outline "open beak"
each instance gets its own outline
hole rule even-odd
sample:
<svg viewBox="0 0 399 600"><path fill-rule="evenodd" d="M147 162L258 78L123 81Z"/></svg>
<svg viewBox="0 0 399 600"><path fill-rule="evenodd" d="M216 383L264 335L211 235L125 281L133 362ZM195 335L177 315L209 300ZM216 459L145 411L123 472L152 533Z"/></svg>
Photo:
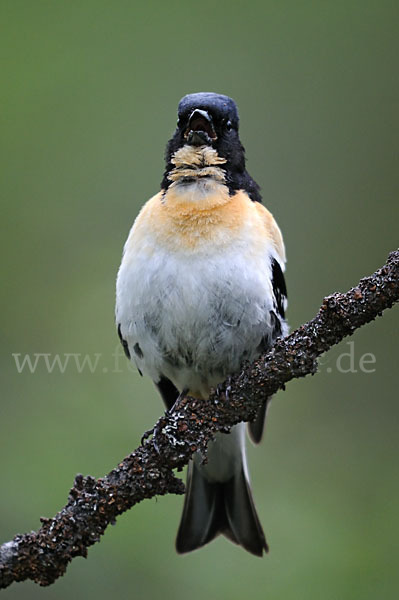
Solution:
<svg viewBox="0 0 399 600"><path fill-rule="evenodd" d="M184 134L184 137L189 145L211 145L217 138L216 132L213 126L212 119L206 110L195 109L190 116L187 129Z"/></svg>

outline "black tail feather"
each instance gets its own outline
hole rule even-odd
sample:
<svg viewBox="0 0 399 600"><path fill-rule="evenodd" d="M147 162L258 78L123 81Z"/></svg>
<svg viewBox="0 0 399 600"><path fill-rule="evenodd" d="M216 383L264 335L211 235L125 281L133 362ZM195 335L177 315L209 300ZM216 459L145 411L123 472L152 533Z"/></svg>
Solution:
<svg viewBox="0 0 399 600"><path fill-rule="evenodd" d="M236 539L238 544L245 548L249 552L258 556L262 556L264 551L268 552L268 547L262 527L259 520L248 481L242 468L239 474L234 477L223 486L224 505L230 530Z"/></svg>
<svg viewBox="0 0 399 600"><path fill-rule="evenodd" d="M218 534L215 529L215 525L218 521L217 516L220 512L220 502L221 496L219 488L220 484L209 484L206 479L202 476L197 466L192 462L190 462L187 474L186 492L183 511L179 528L176 540L176 549L178 553L184 553L189 552L204 545L213 539Z"/></svg>
<svg viewBox="0 0 399 600"><path fill-rule="evenodd" d="M226 483L214 483L207 480L203 475L200 467L194 462L190 462L187 480L187 486L183 511L176 541L176 550L180 553L186 553L201 547L214 539L217 535L222 534L254 555L261 556L268 549L263 530L256 512L250 488L243 468Z"/></svg>
<svg viewBox="0 0 399 600"><path fill-rule="evenodd" d="M262 439L264 432L268 407L272 397L268 397L261 406L254 420L248 423L248 431L251 439L255 444L259 444Z"/></svg>

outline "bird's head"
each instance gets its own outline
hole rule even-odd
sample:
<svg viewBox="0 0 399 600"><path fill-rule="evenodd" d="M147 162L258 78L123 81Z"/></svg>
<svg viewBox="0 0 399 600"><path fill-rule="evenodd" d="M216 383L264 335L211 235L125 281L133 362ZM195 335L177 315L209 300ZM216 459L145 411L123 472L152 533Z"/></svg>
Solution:
<svg viewBox="0 0 399 600"><path fill-rule="evenodd" d="M165 154L166 168L162 185L162 189L167 189L170 182L169 174L175 169L175 156L180 150L185 149L184 155L186 160L191 154L196 161L199 153L195 150L203 149L206 156L214 156L225 173L225 179L230 189L238 189L242 186L238 183L244 178L249 177L245 170L245 151L240 141L238 132L239 124L238 110L234 100L225 95L208 92L202 92L185 95L180 101L178 107L178 118L176 130L167 145ZM254 190L259 188L251 179L251 184Z"/></svg>
<svg viewBox="0 0 399 600"><path fill-rule="evenodd" d="M234 142L239 142L238 133L238 125L239 121L237 108L235 102L230 98L224 95L212 93L197 93L184 96L178 105L178 121L175 135L179 138L182 145L186 143L192 145L209 145L220 151L227 144L234 145Z"/></svg>

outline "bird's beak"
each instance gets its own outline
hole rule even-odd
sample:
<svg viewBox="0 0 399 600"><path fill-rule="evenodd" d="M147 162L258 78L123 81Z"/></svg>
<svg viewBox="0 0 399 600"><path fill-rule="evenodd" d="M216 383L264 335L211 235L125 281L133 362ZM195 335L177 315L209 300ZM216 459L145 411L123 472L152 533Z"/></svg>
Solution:
<svg viewBox="0 0 399 600"><path fill-rule="evenodd" d="M211 117L206 110L195 109L191 114L189 119L188 126L184 134L184 137L189 145L211 145L217 138L217 136L213 125Z"/></svg>

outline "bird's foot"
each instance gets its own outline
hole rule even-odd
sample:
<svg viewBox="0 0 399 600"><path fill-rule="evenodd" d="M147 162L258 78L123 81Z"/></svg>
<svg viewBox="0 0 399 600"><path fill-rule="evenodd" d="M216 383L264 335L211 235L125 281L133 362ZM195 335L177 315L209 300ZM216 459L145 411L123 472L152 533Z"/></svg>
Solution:
<svg viewBox="0 0 399 600"><path fill-rule="evenodd" d="M157 437L161 431L163 432L167 430L160 428L159 423L152 428L146 431L143 435L141 439L141 445L143 446L147 444L147 440L152 436L152 442L155 449L158 454L160 454L160 450L159 446L157 442ZM186 396L188 392L188 388L184 388L181 392L172 406L165 411L165 415L167 418L172 416L174 411L180 400L181 400ZM173 424L168 426L168 428L172 427L172 430L175 426Z"/></svg>
<svg viewBox="0 0 399 600"><path fill-rule="evenodd" d="M231 391L231 385L232 377L230 376L228 376L226 380L227 384L226 386L225 393L226 401L229 401L229 395Z"/></svg>
<svg viewBox="0 0 399 600"><path fill-rule="evenodd" d="M141 443L142 447L147 445L147 441L152 435L152 442L157 454L160 454L160 450L159 446L157 442L157 435L159 432L158 424L152 428L146 431L143 435L141 439Z"/></svg>
<svg viewBox="0 0 399 600"><path fill-rule="evenodd" d="M231 376L228 376L225 381L226 381L226 386L224 382L217 385L215 389L216 394L219 399L223 394L225 396L225 400L228 401L229 399L229 394L231 390Z"/></svg>
<svg viewBox="0 0 399 600"><path fill-rule="evenodd" d="M188 393L188 388L184 388L179 394L173 405L168 409L165 412L166 416L170 416L173 412L178 404Z"/></svg>
<svg viewBox="0 0 399 600"><path fill-rule="evenodd" d="M154 427L150 429L146 431L145 431L141 438L141 445L143 446L145 445L147 440L154 434L155 428L156 427Z"/></svg>

